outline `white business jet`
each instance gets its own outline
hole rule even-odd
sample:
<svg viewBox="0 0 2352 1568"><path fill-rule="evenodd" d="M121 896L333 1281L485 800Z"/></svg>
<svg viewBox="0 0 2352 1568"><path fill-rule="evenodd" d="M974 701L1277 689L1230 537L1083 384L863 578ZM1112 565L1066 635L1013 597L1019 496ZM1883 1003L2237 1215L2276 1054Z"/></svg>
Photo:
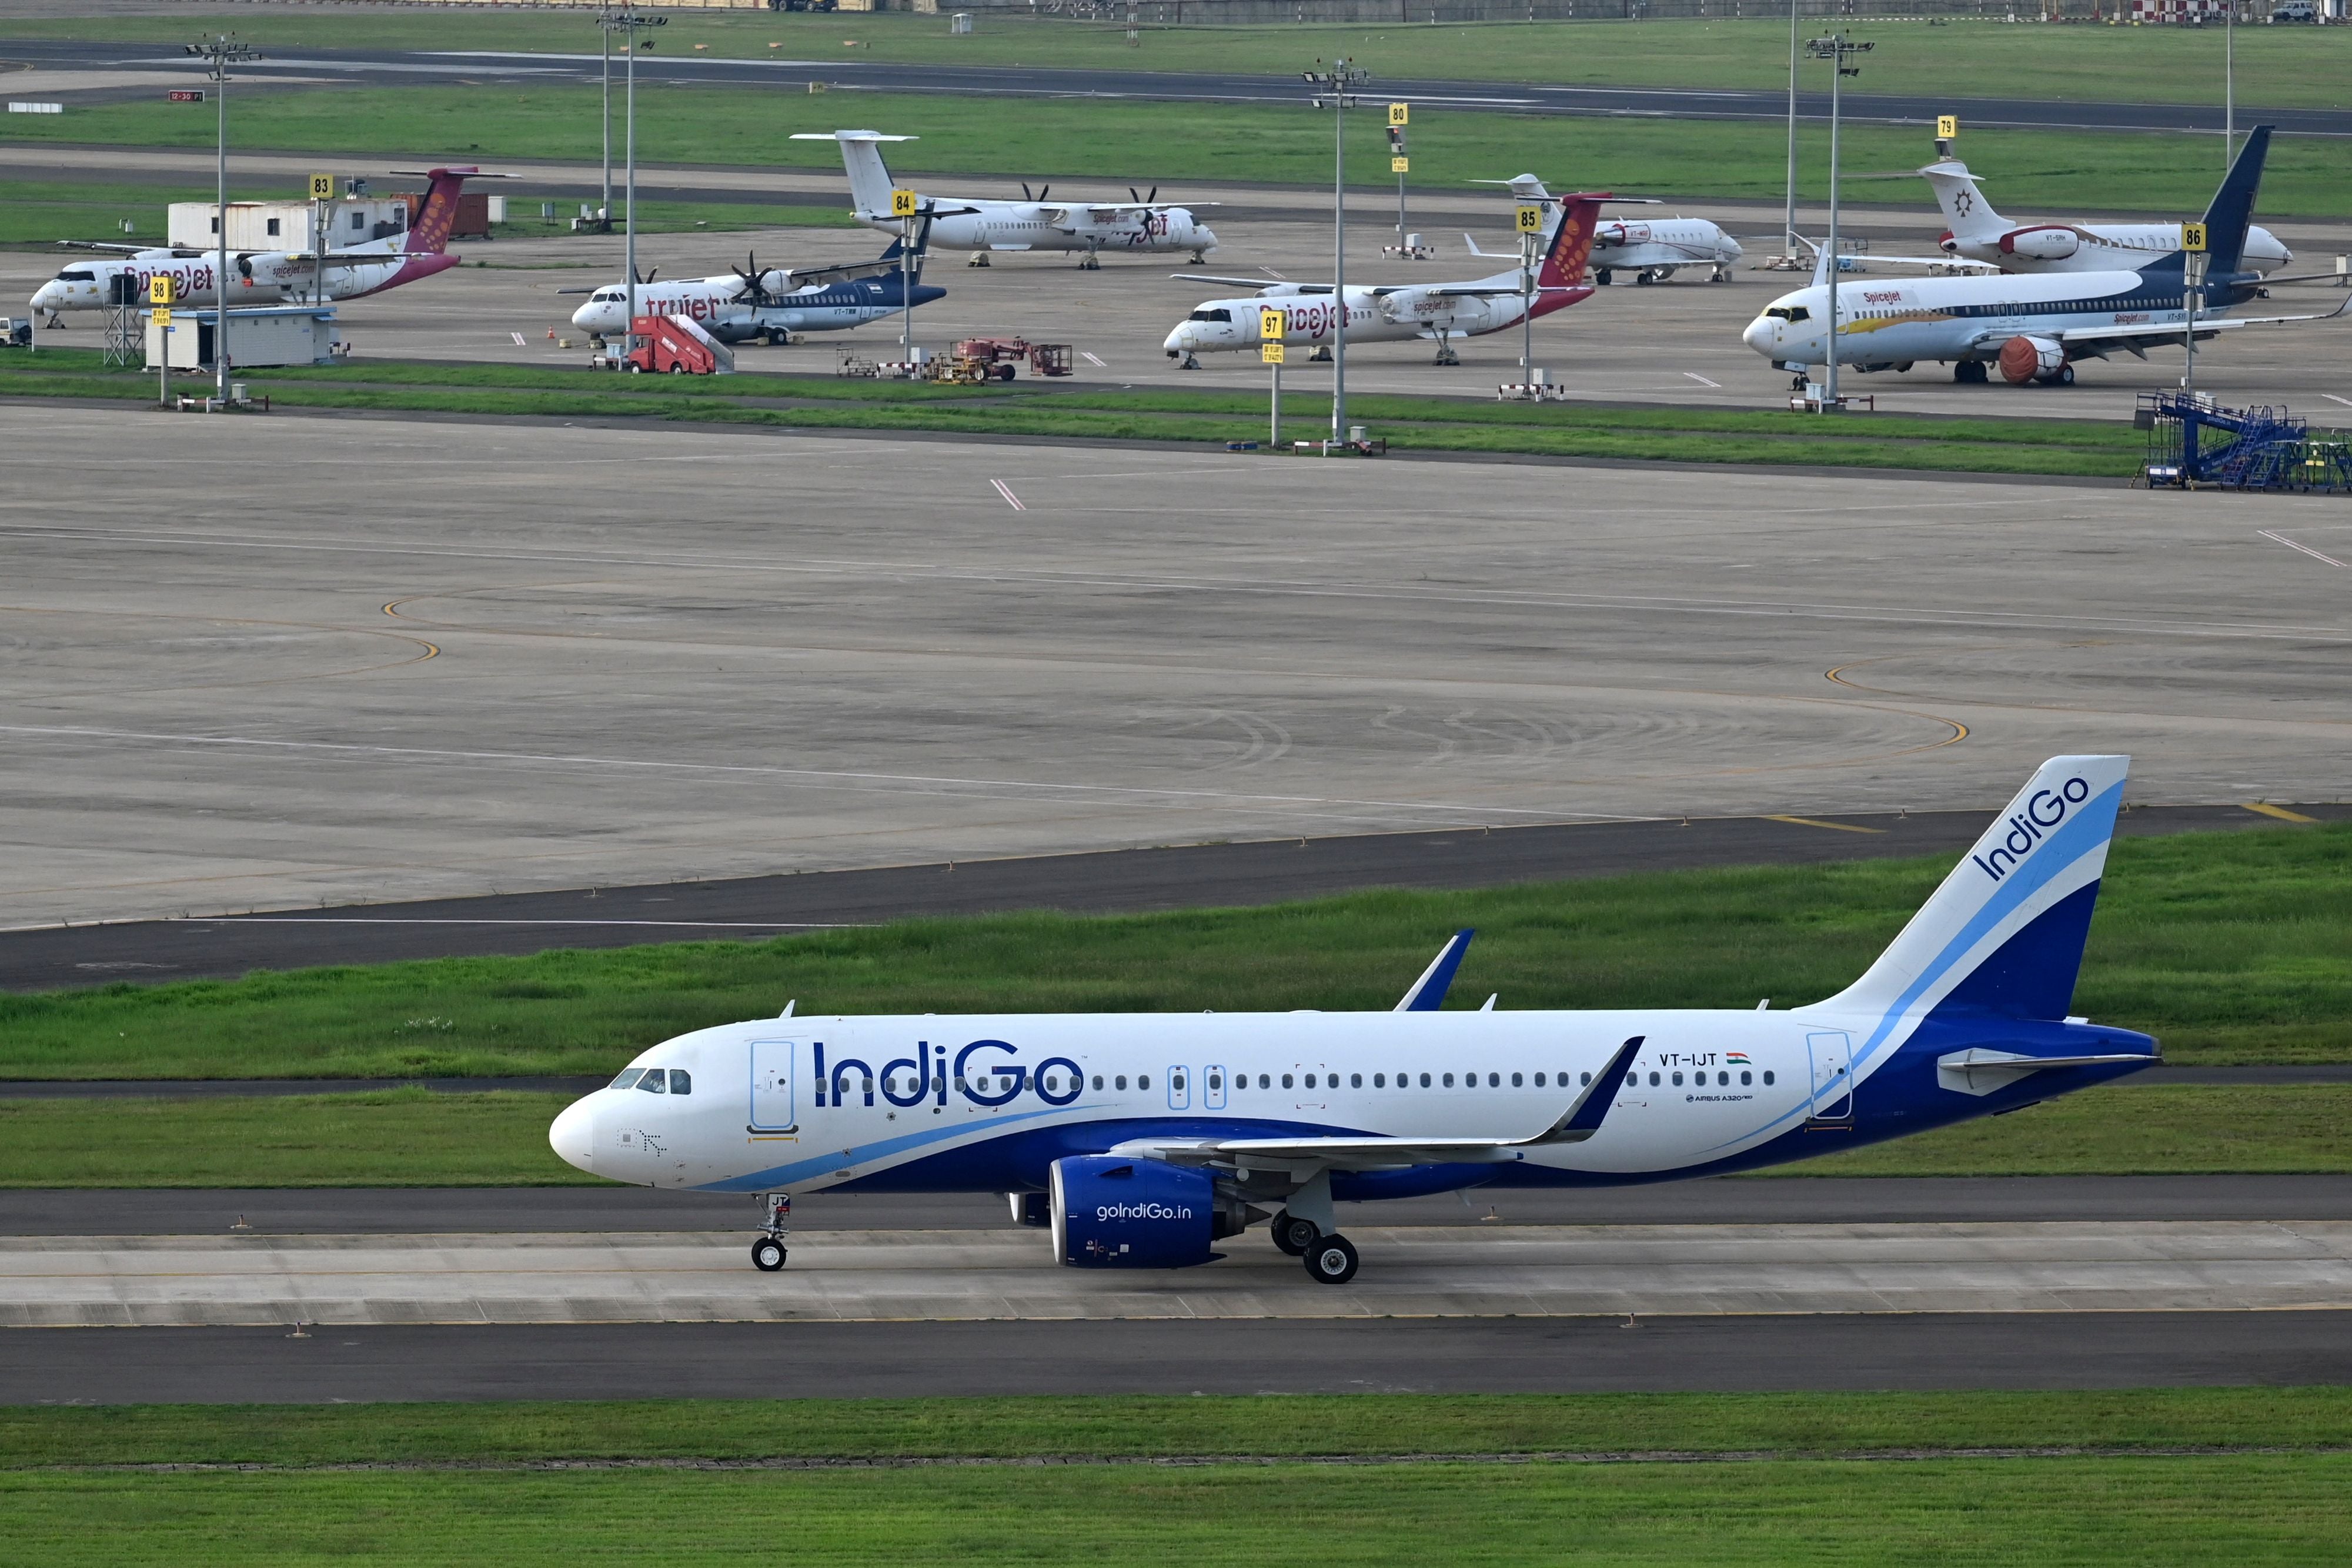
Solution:
<svg viewBox="0 0 2352 1568"><path fill-rule="evenodd" d="M1156 203L1156 185L1147 196L1129 191L1130 203L1051 203L1049 184L1032 198L1024 183L1023 201L918 195L921 212L934 218L933 244L941 250L971 250L974 266L987 266L991 251L1078 253L1082 268L1097 268L1101 253L1137 254L1188 253L1198 263L1217 246L1217 235L1187 207ZM851 189L853 213L859 222L885 232L898 233L902 220L890 214L894 182L880 152L880 143L908 141L918 138L858 129L820 133L795 133L792 139L834 141L839 145Z"/></svg>
<svg viewBox="0 0 2352 1568"><path fill-rule="evenodd" d="M1593 283L1603 287L1612 284L1615 271L1633 271L1636 284L1646 285L1669 280L1683 267L1705 267L1710 282L1728 282L1731 266L1745 254L1737 241L1714 222L1679 217L1652 221L1606 220L1597 225L1590 257ZM1473 183L1504 185L1518 202L1549 201L1549 194L1541 179L1525 172L1508 181L1479 180ZM1486 252L1465 232L1465 241L1473 255L1499 258L1512 254ZM1662 204L1652 198L1611 198L1615 204Z"/></svg>
<svg viewBox="0 0 2352 1568"><path fill-rule="evenodd" d="M1865 371L1908 369L1917 361L1950 362L1958 382L1986 382L1993 364L2010 383L2073 384L2076 361L2124 352L2145 359L2149 349L2180 341L2189 329L2185 254L2178 251L2142 268L2019 276L1998 274L1836 284L1836 362ZM2271 134L2267 126L2255 128L2207 210L2208 288L2193 330L2200 340L2249 327L2327 319L2345 313L2345 304L2326 314L2232 318L2220 313L2262 296L2260 276L2242 266L2242 250ZM1822 256L1811 286L1776 298L1744 331L1743 341L1804 383L1811 368L1831 362L1829 261Z"/></svg>
<svg viewBox="0 0 2352 1568"><path fill-rule="evenodd" d="M1496 332L1578 303L1594 292L1584 274L1603 194L1579 193L1547 199L1542 258L1531 291L1525 291L1519 269L1461 282L1348 287L1344 304L1334 299L1331 284L1266 283L1249 297L1206 300L1171 330L1162 347L1184 369L1198 369L1197 353L1252 350L1261 344L1261 309L1280 310L1286 344L1324 348L1343 329L1349 343L1432 340L1438 345L1435 364L1458 364L1451 340ZM1234 285L1260 285L1259 278L1179 273L1177 278Z"/></svg>
<svg viewBox="0 0 2352 1568"><path fill-rule="evenodd" d="M1837 996L1789 1010L1436 1011L1468 934L1457 936L1393 1012L1345 1013L782 1017L699 1030L656 1045L553 1121L551 1145L570 1164L617 1182L765 1197L766 1228L751 1249L759 1269L783 1267L788 1195L818 1191L1004 1193L1016 1221L1051 1230L1054 1260L1071 1267L1166 1270L1213 1261L1218 1245L1261 1220L1317 1281L1342 1285L1358 1270L1358 1250L1338 1229L1335 1203L1474 1188L1613 1186L1754 1169L2008 1111L2123 1076L2160 1060L2151 1037L2067 1016L2128 767L2124 756L2061 756L2045 762L1879 959Z"/></svg>
<svg viewBox="0 0 2352 1568"><path fill-rule="evenodd" d="M2017 224L1994 211L1964 162L1947 158L1917 171L1931 184L1948 226L1937 242L1945 256L1985 263L2010 273L2074 272L2137 269L2180 250L2182 235L2179 223L2092 224ZM2294 259L2288 248L2266 229L2250 226L2242 249L2242 267L2256 274L2268 275Z"/></svg>

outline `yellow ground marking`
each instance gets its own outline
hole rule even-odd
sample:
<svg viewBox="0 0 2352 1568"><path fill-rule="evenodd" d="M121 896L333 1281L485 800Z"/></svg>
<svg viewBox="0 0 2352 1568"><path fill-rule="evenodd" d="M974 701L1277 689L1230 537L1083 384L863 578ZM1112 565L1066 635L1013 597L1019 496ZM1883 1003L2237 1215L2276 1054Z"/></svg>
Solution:
<svg viewBox="0 0 2352 1568"><path fill-rule="evenodd" d="M2276 806L2259 802L2242 803L2245 810L2282 821L2294 823L2305 824L2316 822L2316 819Z"/></svg>

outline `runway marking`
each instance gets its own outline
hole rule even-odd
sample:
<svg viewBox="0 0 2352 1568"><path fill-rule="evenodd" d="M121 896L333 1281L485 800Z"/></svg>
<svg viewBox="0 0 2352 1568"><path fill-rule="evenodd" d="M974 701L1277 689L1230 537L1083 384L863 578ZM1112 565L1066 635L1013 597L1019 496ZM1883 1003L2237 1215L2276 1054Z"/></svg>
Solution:
<svg viewBox="0 0 2352 1568"><path fill-rule="evenodd" d="M1012 508L1017 511L1025 511L1025 507L1003 479L991 479L991 484Z"/></svg>
<svg viewBox="0 0 2352 1568"><path fill-rule="evenodd" d="M1695 372L1683 372L1685 376L1706 387L1721 391L1721 383L1717 382Z"/></svg>
<svg viewBox="0 0 2352 1568"><path fill-rule="evenodd" d="M2331 401L2336 402L2348 407L2352 407L2352 399L2348 399L2334 394L2321 394Z"/></svg>
<svg viewBox="0 0 2352 1568"><path fill-rule="evenodd" d="M1842 823L1792 815L1767 814L1762 820L1862 834L1883 834L1886 830Z"/></svg>
<svg viewBox="0 0 2352 1568"><path fill-rule="evenodd" d="M1092 365L1100 368L1107 368L1106 362L1090 352L1081 351L1081 357Z"/></svg>
<svg viewBox="0 0 2352 1568"><path fill-rule="evenodd" d="M2315 823L2317 819L2280 807L2262 802L2245 802L2242 809L2284 821L2300 824Z"/></svg>
<svg viewBox="0 0 2352 1568"><path fill-rule="evenodd" d="M2327 564L2339 568L2347 568L2347 563L2306 546L2273 530L2260 530L2263 536Z"/></svg>
<svg viewBox="0 0 2352 1568"><path fill-rule="evenodd" d="M510 332L510 336L515 346L521 347L529 347L523 335L519 332Z"/></svg>

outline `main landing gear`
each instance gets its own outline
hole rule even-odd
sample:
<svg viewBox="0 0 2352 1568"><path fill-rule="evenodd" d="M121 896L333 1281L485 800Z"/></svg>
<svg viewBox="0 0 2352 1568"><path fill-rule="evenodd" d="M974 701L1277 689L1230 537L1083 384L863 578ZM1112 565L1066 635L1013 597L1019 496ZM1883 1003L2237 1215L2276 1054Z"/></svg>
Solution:
<svg viewBox="0 0 2352 1568"><path fill-rule="evenodd" d="M1353 1244L1337 1233L1324 1234L1314 1222L1286 1211L1276 1215L1270 1224L1270 1233L1277 1249L1288 1255L1301 1258L1309 1276L1322 1284L1343 1284L1353 1279L1360 1266L1360 1256Z"/></svg>
<svg viewBox="0 0 2352 1568"><path fill-rule="evenodd" d="M1984 361L1965 360L1954 363L1954 382L1960 384L1983 384L1989 380L1988 368Z"/></svg>
<svg viewBox="0 0 2352 1568"><path fill-rule="evenodd" d="M1457 354L1447 340L1441 339L1438 345L1433 363L1441 367L1458 367L1461 362Z"/></svg>

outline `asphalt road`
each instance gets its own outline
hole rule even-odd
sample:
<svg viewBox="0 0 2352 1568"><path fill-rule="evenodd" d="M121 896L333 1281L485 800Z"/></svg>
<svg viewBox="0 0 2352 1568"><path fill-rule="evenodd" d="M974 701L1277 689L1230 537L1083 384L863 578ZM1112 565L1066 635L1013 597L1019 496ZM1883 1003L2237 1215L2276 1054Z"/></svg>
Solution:
<svg viewBox="0 0 2352 1568"><path fill-rule="evenodd" d="M1451 1320L548 1325L453 1327L383 1326L324 1330L297 1338L282 1328L16 1331L0 1334L0 1403L30 1404L740 1397L896 1397L1040 1394L1191 1394L2123 1388L2154 1385L2291 1385L2352 1381L2352 1312L2113 1312L2088 1318L2034 1313Z"/></svg>
<svg viewBox="0 0 2352 1568"><path fill-rule="evenodd" d="M1260 904L1384 887L1465 889L1649 871L1957 853L1979 834L1990 813L1950 811L1796 818L1669 819L1238 842L533 893L205 919L50 926L0 933L0 990L56 989L120 981L230 977L253 970L464 956L529 954L554 947L611 947L668 940L762 937L816 927L1037 908L1094 914ZM2173 806L2134 809L2118 821L2124 837L2277 825L2276 819L2236 806ZM2296 806L2297 814L2325 820L2352 819L2352 807Z"/></svg>
<svg viewBox="0 0 2352 1568"><path fill-rule="evenodd" d="M1562 1192L1503 1192L1339 1206L1343 1228L1381 1226L1966 1223L2343 1220L2352 1218L2352 1175L1916 1178L1723 1178ZM0 1191L0 1237L226 1235L242 1220L254 1235L507 1234L754 1231L757 1208L751 1198L604 1186L579 1187ZM794 1231L1009 1229L1007 1206L991 1195L805 1196L795 1202Z"/></svg>
<svg viewBox="0 0 2352 1568"><path fill-rule="evenodd" d="M812 80L877 91L992 96L1102 98L1243 103L1304 101L1302 84L1296 76L1016 67L976 68L882 62L715 59L640 54L635 71L642 85L681 82L802 90ZM1392 78L1378 83L1381 97L1432 107L1573 116L1631 116L1687 120L1783 120L1788 110L1785 92L1553 86L1434 78ZM310 49L239 68L240 82L283 81L314 89L321 80L376 86L411 86L436 81L559 83L600 80L598 56ZM1857 121L1931 125L1939 113L1956 112L1972 128L2012 127L2112 131L2221 131L2225 120L2221 106L2081 101L2049 99L1922 99L1853 93L1843 96L1843 117ZM184 76L190 64L179 49L157 45L88 41L0 40L0 58L51 70ZM2235 113L2238 126L2268 123L2289 134L2352 136L2352 110L2273 110L2242 105ZM59 95L99 99L136 96L152 88L112 84ZM1800 93L1799 115L1824 120L1830 109L1827 93Z"/></svg>

